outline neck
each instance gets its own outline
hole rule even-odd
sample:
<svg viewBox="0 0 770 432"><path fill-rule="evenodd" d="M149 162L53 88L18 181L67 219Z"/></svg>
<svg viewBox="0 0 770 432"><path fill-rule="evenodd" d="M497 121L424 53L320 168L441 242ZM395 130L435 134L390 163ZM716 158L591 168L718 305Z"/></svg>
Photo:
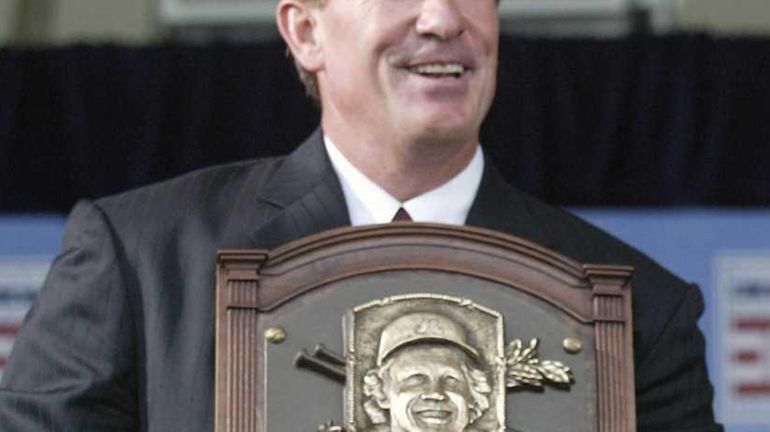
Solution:
<svg viewBox="0 0 770 432"><path fill-rule="evenodd" d="M470 162L474 155L478 141L476 138L460 140L449 137L442 137L407 139L394 134L385 138L354 134L347 131L341 132L336 128L329 128L324 124L324 131L343 155L359 170L398 200L403 202L436 188L449 180L465 168Z"/></svg>

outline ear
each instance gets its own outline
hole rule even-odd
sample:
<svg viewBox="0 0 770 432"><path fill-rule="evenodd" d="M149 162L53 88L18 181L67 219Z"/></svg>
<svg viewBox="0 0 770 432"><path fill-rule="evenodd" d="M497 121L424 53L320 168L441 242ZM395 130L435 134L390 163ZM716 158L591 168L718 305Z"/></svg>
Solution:
<svg viewBox="0 0 770 432"><path fill-rule="evenodd" d="M389 410L391 407L388 398L381 398L376 399L377 404L381 409L385 410Z"/></svg>
<svg viewBox="0 0 770 432"><path fill-rule="evenodd" d="M386 390L385 386L387 385L381 375L383 371L376 369L371 369L364 376L364 394L371 397L370 401L376 401L377 406L381 409L386 410L390 409L389 401L386 395Z"/></svg>
<svg viewBox="0 0 770 432"><path fill-rule="evenodd" d="M319 29L317 15L321 6L315 4L314 0L281 0L277 8L276 15L277 24L281 35L287 44L295 60L306 70L312 73L318 72L323 64L323 53L318 33Z"/></svg>
<svg viewBox="0 0 770 432"><path fill-rule="evenodd" d="M375 399L379 407L384 410L390 410L391 407L389 398L387 396L388 389L386 389L386 383L378 375L378 379L380 379L381 385L380 389Z"/></svg>

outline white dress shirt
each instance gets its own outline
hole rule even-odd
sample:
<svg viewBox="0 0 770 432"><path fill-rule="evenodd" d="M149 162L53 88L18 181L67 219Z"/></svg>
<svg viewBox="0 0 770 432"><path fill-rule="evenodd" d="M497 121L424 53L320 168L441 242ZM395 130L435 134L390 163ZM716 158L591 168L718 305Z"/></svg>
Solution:
<svg viewBox="0 0 770 432"><path fill-rule="evenodd" d="M412 199L402 202L395 198L355 167L336 147L328 137L324 135L324 143L332 165L340 181L352 226L391 222L398 209L402 206L415 222L431 222L464 225L481 181L484 165L483 153L479 145L470 162L463 170L443 184Z"/></svg>

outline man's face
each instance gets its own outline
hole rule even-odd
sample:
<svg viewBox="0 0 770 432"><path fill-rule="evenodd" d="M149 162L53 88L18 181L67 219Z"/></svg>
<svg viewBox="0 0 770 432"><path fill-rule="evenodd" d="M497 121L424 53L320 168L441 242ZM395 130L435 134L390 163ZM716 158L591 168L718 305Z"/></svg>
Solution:
<svg viewBox="0 0 770 432"><path fill-rule="evenodd" d="M469 403L471 402L470 383L460 367L466 359L466 354L454 347L444 346L419 345L402 349L394 355L384 389L388 398L392 432L440 432L462 432L469 423Z"/></svg>
<svg viewBox="0 0 770 432"><path fill-rule="evenodd" d="M323 64L318 72L324 116L334 116L338 124L403 135L409 137L477 139L478 130L494 96L497 61L499 25L496 0L326 0L318 10L319 35L323 52Z"/></svg>

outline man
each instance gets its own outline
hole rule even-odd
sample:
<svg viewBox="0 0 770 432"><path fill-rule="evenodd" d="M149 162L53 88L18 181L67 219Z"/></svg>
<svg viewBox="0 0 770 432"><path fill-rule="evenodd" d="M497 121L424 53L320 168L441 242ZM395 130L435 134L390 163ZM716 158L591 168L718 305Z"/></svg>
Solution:
<svg viewBox="0 0 770 432"><path fill-rule="evenodd" d="M19 335L0 388L0 425L7 431L66 430L97 430L210 431L213 424L213 271L218 248L269 248L322 230L345 225L389 221L402 206L413 220L475 225L511 233L547 246L582 262L633 264L636 380L639 431L718 432L711 411L712 390L705 373L703 338L695 325L702 308L701 294L631 248L565 213L538 202L507 185L484 158L478 144L479 127L494 96L498 31L496 0L280 0L277 16L279 28L300 68L316 82L322 115L321 129L287 158L251 161L203 170L174 180L94 202L81 202L74 208L65 229L63 249Z"/></svg>
<svg viewBox="0 0 770 432"><path fill-rule="evenodd" d="M490 405L488 396L492 390L485 372L476 366L480 360L479 352L468 343L465 330L460 325L449 318L435 313L421 312L406 315L395 319L382 330L376 362L377 366L364 376L364 393L368 398L364 407L374 426L387 425L390 432L414 432L427 431L460 432L465 430L483 415Z"/></svg>

